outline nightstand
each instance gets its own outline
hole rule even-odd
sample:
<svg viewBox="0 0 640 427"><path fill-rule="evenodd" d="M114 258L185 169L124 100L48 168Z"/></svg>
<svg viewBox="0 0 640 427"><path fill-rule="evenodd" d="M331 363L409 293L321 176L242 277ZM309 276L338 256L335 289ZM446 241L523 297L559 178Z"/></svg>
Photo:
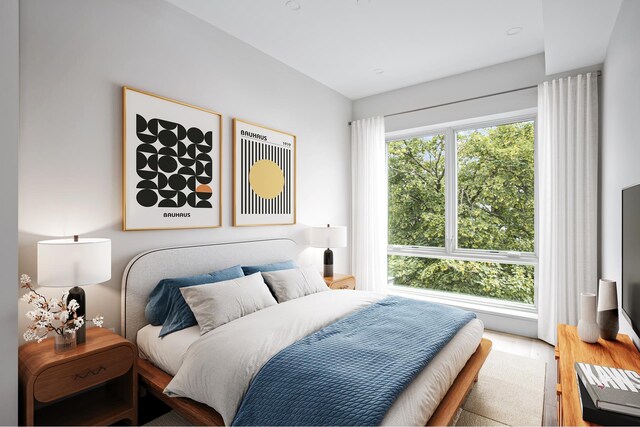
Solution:
<svg viewBox="0 0 640 427"><path fill-rule="evenodd" d="M134 344L108 330L100 328L89 328L86 333L86 342L64 353L54 353L53 338L49 338L40 343L32 342L19 347L19 368L20 424L25 425L108 425L124 420L132 425L137 425L137 370L136 361L137 351Z"/></svg>
<svg viewBox="0 0 640 427"><path fill-rule="evenodd" d="M334 277L324 277L324 281L326 282L327 286L334 290L342 289L346 289L355 290L355 277L352 275L334 274Z"/></svg>
<svg viewBox="0 0 640 427"><path fill-rule="evenodd" d="M557 327L557 343L555 351L555 358L557 362L557 382L556 386L558 422L558 426L587 426L596 424L586 421L582 417L582 412L580 394L576 380L575 363L580 362L596 365L620 368L633 371L640 372L640 355L631 338L624 334L618 334L616 340L608 341L601 338L594 344L590 344L580 341L576 327L560 323Z"/></svg>

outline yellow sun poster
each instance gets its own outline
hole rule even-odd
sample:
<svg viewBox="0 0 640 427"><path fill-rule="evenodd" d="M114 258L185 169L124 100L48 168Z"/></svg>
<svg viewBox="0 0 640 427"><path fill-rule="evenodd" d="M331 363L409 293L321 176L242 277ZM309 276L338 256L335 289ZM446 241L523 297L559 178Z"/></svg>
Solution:
<svg viewBox="0 0 640 427"><path fill-rule="evenodd" d="M294 135L261 126L237 119L233 119L234 187L234 226L251 226L296 224L295 206L295 196L296 164L295 159L296 139Z"/></svg>

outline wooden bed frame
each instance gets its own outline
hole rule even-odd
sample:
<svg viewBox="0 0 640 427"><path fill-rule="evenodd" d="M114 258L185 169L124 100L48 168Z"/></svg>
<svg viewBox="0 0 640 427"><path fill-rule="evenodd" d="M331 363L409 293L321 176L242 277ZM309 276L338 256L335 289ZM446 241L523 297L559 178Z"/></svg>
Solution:
<svg viewBox="0 0 640 427"><path fill-rule="evenodd" d="M133 258L125 269L122 282L121 332L125 338L135 341L138 330L147 324L144 311L149 294L160 280L169 277L181 277L218 270L243 262L247 265L258 264L280 261L284 259L298 259L300 247L296 242L288 239L268 239L255 241L220 243L156 249L141 254ZM224 425L222 417L213 408L186 398L164 396L163 391L172 379L170 375L145 360L137 358L140 385L194 425L207 425L220 426ZM458 411L478 378L478 374L491 349L492 343L486 339L482 339L477 349L460 372L426 425L449 425L455 422Z"/></svg>
<svg viewBox="0 0 640 427"><path fill-rule="evenodd" d="M210 407L206 405L187 398L166 396L163 392L173 377L145 360L138 357L138 368L140 385L157 398L166 404L187 420L194 425L225 426L220 414ZM474 354L469 359L429 420L426 426L448 426L454 423L459 409L462 405L478 378L478 374L491 350L492 344L490 340L483 338Z"/></svg>

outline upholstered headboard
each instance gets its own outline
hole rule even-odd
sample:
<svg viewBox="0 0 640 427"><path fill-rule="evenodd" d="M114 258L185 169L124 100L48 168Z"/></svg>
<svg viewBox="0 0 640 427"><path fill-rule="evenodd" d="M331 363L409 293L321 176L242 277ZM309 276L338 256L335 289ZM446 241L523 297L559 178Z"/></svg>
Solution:
<svg viewBox="0 0 640 427"><path fill-rule="evenodd" d="M135 342L138 330L147 324L144 312L149 295L159 281L163 279L207 273L239 264L248 265L274 262L292 259L297 261L299 254L299 248L293 240L285 239L263 240L163 248L148 251L138 255L131 260L124 271L122 282L121 305L121 332L124 337Z"/></svg>

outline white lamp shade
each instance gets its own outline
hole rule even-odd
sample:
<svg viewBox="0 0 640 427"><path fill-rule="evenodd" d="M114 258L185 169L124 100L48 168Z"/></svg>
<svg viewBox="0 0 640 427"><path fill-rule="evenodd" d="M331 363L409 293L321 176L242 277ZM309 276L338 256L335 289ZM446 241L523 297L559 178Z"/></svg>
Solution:
<svg viewBox="0 0 640 427"><path fill-rule="evenodd" d="M326 226L322 227L311 227L310 245L313 247L322 248L339 248L347 246L347 228L344 226Z"/></svg>
<svg viewBox="0 0 640 427"><path fill-rule="evenodd" d="M82 238L77 241L73 239L62 239L39 241L37 247L37 256L38 284L41 286L62 287L77 286L100 283L109 280L111 276L111 239Z"/></svg>

